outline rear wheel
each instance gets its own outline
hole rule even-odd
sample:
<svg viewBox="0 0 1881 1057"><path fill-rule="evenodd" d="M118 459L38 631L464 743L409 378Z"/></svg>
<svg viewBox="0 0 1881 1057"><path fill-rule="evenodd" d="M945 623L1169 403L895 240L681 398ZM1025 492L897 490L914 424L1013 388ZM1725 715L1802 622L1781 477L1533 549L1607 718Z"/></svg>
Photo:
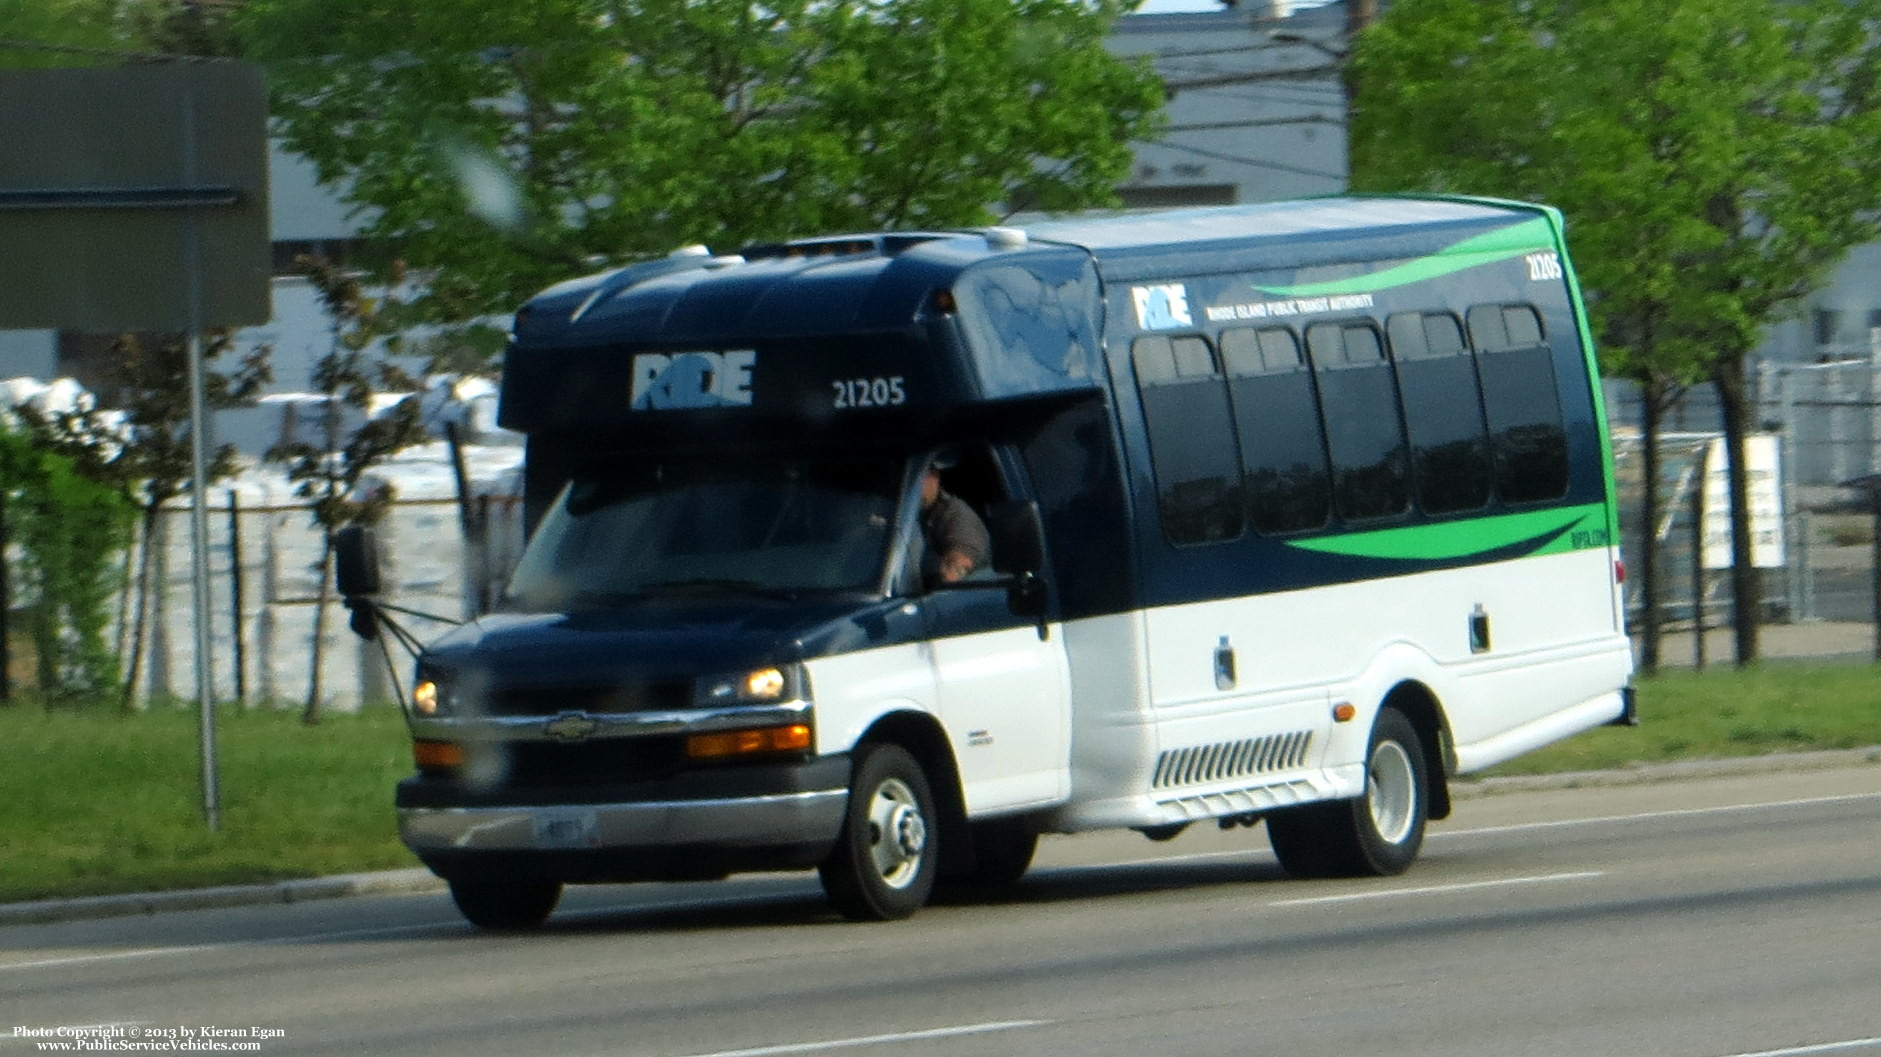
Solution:
<svg viewBox="0 0 1881 1057"><path fill-rule="evenodd" d="M891 920L909 917L928 901L935 882L938 852L934 802L924 770L902 747L888 744L872 744L858 748L844 824L834 849L818 869L825 891L835 908L851 920Z"/></svg>
<svg viewBox="0 0 1881 1057"><path fill-rule="evenodd" d="M495 931L513 931L536 929L544 923L559 901L563 886L559 882L465 877L449 879L452 898L462 915L472 923L482 928Z"/></svg>
<svg viewBox="0 0 1881 1057"><path fill-rule="evenodd" d="M1396 875L1408 869L1420 851L1428 815L1429 781L1420 737L1408 719L1394 708L1382 709L1374 727L1367 759L1365 795L1356 799L1311 805L1275 813L1267 819L1270 842L1285 871L1297 877Z"/></svg>

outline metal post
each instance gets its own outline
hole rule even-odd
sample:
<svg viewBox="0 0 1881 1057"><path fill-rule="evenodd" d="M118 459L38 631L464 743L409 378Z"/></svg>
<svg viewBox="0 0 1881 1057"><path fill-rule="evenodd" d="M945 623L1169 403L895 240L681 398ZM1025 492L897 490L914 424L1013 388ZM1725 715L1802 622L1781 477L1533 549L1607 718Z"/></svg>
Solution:
<svg viewBox="0 0 1881 1057"><path fill-rule="evenodd" d="M1690 501L1691 588L1692 594L1693 659L1695 670L1702 671L1706 663L1705 574L1705 559L1704 516L1707 485L1708 454L1711 446L1707 444L1699 450L1694 477L1697 485L1692 489Z"/></svg>
<svg viewBox="0 0 1881 1057"><path fill-rule="evenodd" d="M447 421L444 426L456 486L466 581L469 585L464 604L466 619L473 619L483 615L488 610L488 588L489 574L485 541L485 526L472 497L472 488L466 466L461 435L457 421Z"/></svg>
<svg viewBox="0 0 1881 1057"><path fill-rule="evenodd" d="M0 489L0 702L10 702L12 695L10 668L11 663L10 644L10 592L9 569L7 558L8 534L6 522L6 494L4 489Z"/></svg>
<svg viewBox="0 0 1881 1057"><path fill-rule="evenodd" d="M195 668L200 719L201 783L204 820L211 831L220 830L220 811L211 656L211 624L207 511L207 461L205 427L206 403L201 339L203 308L199 222L194 208L183 210L183 249L189 325L187 337L192 460L192 577L195 625ZM192 87L183 93L184 184L193 185L197 180L195 91Z"/></svg>
<svg viewBox="0 0 1881 1057"><path fill-rule="evenodd" d="M1871 614L1874 632L1874 660L1881 663L1881 484L1871 488L1869 498L1873 516L1873 538L1871 556L1872 609Z"/></svg>
<svg viewBox="0 0 1881 1057"><path fill-rule="evenodd" d="M227 492L229 505L229 550L231 577L231 627L233 656L234 698L239 703L246 704L244 612L244 602L239 500L235 490L231 489Z"/></svg>

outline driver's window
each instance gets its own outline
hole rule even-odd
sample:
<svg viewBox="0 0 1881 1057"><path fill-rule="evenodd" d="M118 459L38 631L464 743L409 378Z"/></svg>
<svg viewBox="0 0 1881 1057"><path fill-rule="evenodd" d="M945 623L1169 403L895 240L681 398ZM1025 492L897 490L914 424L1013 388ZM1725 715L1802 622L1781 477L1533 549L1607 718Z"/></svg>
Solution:
<svg viewBox="0 0 1881 1057"><path fill-rule="evenodd" d="M922 494L917 536L909 550L911 565L918 569L918 581L924 590L945 584L994 577L990 537L985 526L984 513L990 503L1006 498L1009 492L990 449L983 445L963 445L937 454L921 480Z"/></svg>

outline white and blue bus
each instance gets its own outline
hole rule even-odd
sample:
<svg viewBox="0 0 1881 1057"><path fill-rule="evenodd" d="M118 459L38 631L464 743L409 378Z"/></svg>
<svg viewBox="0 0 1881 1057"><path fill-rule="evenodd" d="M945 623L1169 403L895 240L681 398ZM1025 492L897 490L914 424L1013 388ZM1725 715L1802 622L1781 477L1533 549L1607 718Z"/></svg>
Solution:
<svg viewBox="0 0 1881 1057"><path fill-rule="evenodd" d="M1012 884L1026 870L1040 835L1127 827L1161 839L1193 823L1264 824L1282 867L1298 876L1397 874L1418 855L1427 821L1449 813L1448 780L1632 712L1611 462L1593 352L1558 213L1540 205L1450 197L1340 198L1068 220L1017 228L810 238L717 257L698 249L555 286L520 309L504 366L500 422L527 435L528 546L499 607L423 648L409 708L417 770L395 794L403 841L445 880L467 918L489 928L539 925L568 883L715 877L750 870L816 868L836 909L857 920L906 917L940 885ZM922 576L922 482L930 466L989 526L991 567L951 583Z"/></svg>

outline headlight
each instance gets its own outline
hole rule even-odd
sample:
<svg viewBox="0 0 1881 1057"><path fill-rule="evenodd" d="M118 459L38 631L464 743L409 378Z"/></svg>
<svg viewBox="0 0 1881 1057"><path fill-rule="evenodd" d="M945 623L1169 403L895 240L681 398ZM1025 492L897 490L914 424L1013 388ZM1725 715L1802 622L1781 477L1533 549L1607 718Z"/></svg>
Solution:
<svg viewBox="0 0 1881 1057"><path fill-rule="evenodd" d="M802 673L795 665L789 666L769 666L735 673L700 678L695 685L695 705L699 707L720 707L737 705L778 703L800 697L803 682Z"/></svg>
<svg viewBox="0 0 1881 1057"><path fill-rule="evenodd" d="M414 686L411 697L414 710L417 714L427 716L436 715L439 711L443 694L437 683L428 679L422 679Z"/></svg>

